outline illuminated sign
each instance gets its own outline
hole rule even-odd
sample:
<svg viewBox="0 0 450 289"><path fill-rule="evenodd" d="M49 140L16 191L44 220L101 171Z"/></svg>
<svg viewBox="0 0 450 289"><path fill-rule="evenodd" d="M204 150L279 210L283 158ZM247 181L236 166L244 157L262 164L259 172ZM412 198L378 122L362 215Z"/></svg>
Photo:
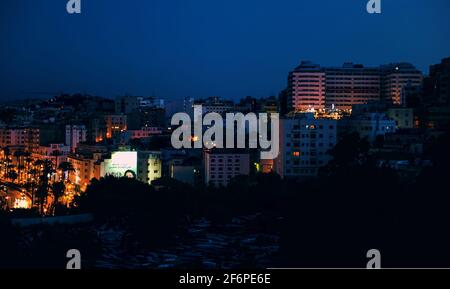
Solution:
<svg viewBox="0 0 450 289"><path fill-rule="evenodd" d="M106 166L105 167L105 175L111 175L117 177L123 177L125 176L131 178L136 178L137 166L137 152L133 152L129 151L130 152L116 152L112 153L110 160L105 161Z"/></svg>

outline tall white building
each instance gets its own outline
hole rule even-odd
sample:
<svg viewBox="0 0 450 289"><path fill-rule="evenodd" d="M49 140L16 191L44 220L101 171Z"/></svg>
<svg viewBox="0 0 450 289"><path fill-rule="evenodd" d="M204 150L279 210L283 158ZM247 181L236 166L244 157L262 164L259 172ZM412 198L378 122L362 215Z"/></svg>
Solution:
<svg viewBox="0 0 450 289"><path fill-rule="evenodd" d="M325 73L321 67L308 61L303 61L296 69L289 74L288 87L288 105L291 111L303 111L313 109L323 109L325 106Z"/></svg>
<svg viewBox="0 0 450 289"><path fill-rule="evenodd" d="M280 119L280 153L274 164L276 172L284 178L305 177L312 177L317 176L319 168L326 166L332 157L327 152L336 145L337 139L337 121L329 119L316 119L312 113L301 113L285 119Z"/></svg>
<svg viewBox="0 0 450 289"><path fill-rule="evenodd" d="M87 130L85 126L83 125L66 125L66 127L65 144L70 147L70 151L73 153L76 149L79 143L84 142L86 142L86 138Z"/></svg>

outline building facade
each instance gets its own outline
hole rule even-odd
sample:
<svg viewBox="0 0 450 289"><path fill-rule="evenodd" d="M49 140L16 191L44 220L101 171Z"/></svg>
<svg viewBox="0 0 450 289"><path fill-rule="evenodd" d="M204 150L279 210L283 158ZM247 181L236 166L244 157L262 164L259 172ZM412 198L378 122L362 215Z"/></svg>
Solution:
<svg viewBox="0 0 450 289"><path fill-rule="evenodd" d="M325 68L326 78L326 108L336 108L344 110L348 110L352 109L353 105L364 104L370 101L375 101L380 99L380 92L381 78L379 69L372 67L363 67L365 66L350 63L346 63L341 67L335 67Z"/></svg>
<svg viewBox="0 0 450 289"><path fill-rule="evenodd" d="M373 101L384 100L389 103L400 105L405 103L405 98L404 87L421 87L423 80L422 73L409 63L400 63L378 66L380 67L365 67L360 64L346 63L341 67L323 67L304 60L295 70L289 73L287 95L287 102L288 110L292 112L300 112L312 110L331 109L337 109L350 111L354 105L364 104Z"/></svg>
<svg viewBox="0 0 450 289"><path fill-rule="evenodd" d="M415 109L411 108L395 107L397 108L389 108L387 111L387 115L388 117L396 122L396 127L399 129L411 129L415 127L414 116L414 110Z"/></svg>
<svg viewBox="0 0 450 289"><path fill-rule="evenodd" d="M0 147L15 146L22 146L27 150L31 152L38 148L40 144L40 133L39 129L35 128L0 128Z"/></svg>
<svg viewBox="0 0 450 289"><path fill-rule="evenodd" d="M337 139L337 121L330 119L316 119L312 113L302 113L280 120L280 153L274 164L276 172L283 178L293 178L312 177L317 176L319 169L328 164L332 157L327 152L336 145Z"/></svg>
<svg viewBox="0 0 450 289"><path fill-rule="evenodd" d="M72 153L76 151L78 144L82 142L86 142L87 138L87 131L85 126L83 125L66 125L65 132L65 144L69 146Z"/></svg>
<svg viewBox="0 0 450 289"><path fill-rule="evenodd" d="M423 81L423 76L421 72L412 65L408 63L395 63L381 66L380 71L382 79L381 85L382 99L383 99L396 105L403 105L406 101L404 97L404 88L408 86L411 87L417 87L422 85Z"/></svg>
<svg viewBox="0 0 450 289"><path fill-rule="evenodd" d="M138 162L137 169L138 167L137 178L138 180L144 183L151 184L152 181L162 178L162 159L161 152L155 151L138 151Z"/></svg>
<svg viewBox="0 0 450 289"><path fill-rule="evenodd" d="M397 124L395 120L388 117L387 113L381 112L367 112L361 114L342 119L339 123L339 130L340 134L356 132L359 134L360 138L366 138L370 142L374 142L378 136L385 136L386 134L395 133L397 129Z"/></svg>
<svg viewBox="0 0 450 289"><path fill-rule="evenodd" d="M204 153L205 181L206 185L211 184L215 186L227 186L230 180L234 177L241 175L249 175L250 171L250 156L248 152L238 150L216 149L211 150L205 150Z"/></svg>
<svg viewBox="0 0 450 289"><path fill-rule="evenodd" d="M115 115L106 115L105 114L104 119L106 126L106 138L110 139L111 137L112 139L114 135L120 134L122 132L127 130L127 115L117 114Z"/></svg>
<svg viewBox="0 0 450 289"><path fill-rule="evenodd" d="M290 72L288 80L288 109L291 111L302 111L314 109L325 109L325 81L326 77L325 72L320 66L304 60L294 71Z"/></svg>
<svg viewBox="0 0 450 289"><path fill-rule="evenodd" d="M430 66L430 73L429 77L431 81L432 91L431 90L432 97L437 103L446 104L450 104L450 58L445 58L438 64Z"/></svg>

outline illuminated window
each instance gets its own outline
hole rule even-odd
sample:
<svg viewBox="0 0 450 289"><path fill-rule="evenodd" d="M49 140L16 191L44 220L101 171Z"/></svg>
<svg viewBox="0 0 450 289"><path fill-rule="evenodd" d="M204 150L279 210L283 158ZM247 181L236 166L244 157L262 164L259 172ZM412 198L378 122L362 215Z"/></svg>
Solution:
<svg viewBox="0 0 450 289"><path fill-rule="evenodd" d="M296 151L297 152L293 152L293 156L295 157L299 157L300 156L300 152Z"/></svg>

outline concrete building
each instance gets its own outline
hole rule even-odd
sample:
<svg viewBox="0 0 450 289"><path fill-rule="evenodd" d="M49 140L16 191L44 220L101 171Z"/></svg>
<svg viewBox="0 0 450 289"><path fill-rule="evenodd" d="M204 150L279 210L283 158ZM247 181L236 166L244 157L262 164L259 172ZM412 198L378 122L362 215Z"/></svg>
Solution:
<svg viewBox="0 0 450 289"><path fill-rule="evenodd" d="M162 134L162 132L161 128L157 127L143 127L142 129L138 130L129 130L125 131L120 134L120 142L125 144L129 143L130 140L137 139L149 138L149 137Z"/></svg>
<svg viewBox="0 0 450 289"><path fill-rule="evenodd" d="M403 91L407 86L414 87L421 86L423 82L423 77L421 72L412 65L408 63L395 63L381 66L380 71L382 79L381 86L381 98L387 101L396 105L401 105L407 102L404 98L405 95Z"/></svg>
<svg viewBox="0 0 450 289"><path fill-rule="evenodd" d="M0 147L13 146L21 146L30 152L38 148L40 144L40 133L39 129L35 128L9 128L0 128Z"/></svg>
<svg viewBox="0 0 450 289"><path fill-rule="evenodd" d="M87 128L83 125L66 125L65 131L66 133L65 140L65 144L69 146L72 153L76 151L78 144L82 142L86 142Z"/></svg>
<svg viewBox="0 0 450 289"><path fill-rule="evenodd" d="M140 105L142 98L143 97L131 96L124 96L117 98L115 101L115 110L117 114L127 114L139 111Z"/></svg>
<svg viewBox="0 0 450 289"><path fill-rule="evenodd" d="M284 178L293 178L312 177L317 176L319 168L326 166L332 157L327 152L336 145L337 139L337 121L330 119L316 119L312 113L295 114L291 117L280 120L280 153L274 163L275 171Z"/></svg>
<svg viewBox="0 0 450 289"><path fill-rule="evenodd" d="M170 177L174 179L191 185L195 185L195 176L197 172L197 168L191 165L178 164L174 163L170 168Z"/></svg>
<svg viewBox="0 0 450 289"><path fill-rule="evenodd" d="M304 60L295 70L289 73L287 95L287 107L289 112L328 109L351 110L354 105L362 104L383 99L390 103L400 105L405 103L405 99L404 87L418 87L422 85L423 78L421 72L412 65L408 63L399 63L379 66L377 67L365 67L360 64L346 63L341 67L323 67Z"/></svg>
<svg viewBox="0 0 450 289"><path fill-rule="evenodd" d="M79 155L69 155L66 160L71 163L75 171L69 173L69 180L76 185L79 186L80 190L84 191L87 187L92 179L100 179L101 175L100 176L101 158L101 154L94 154L90 156L86 156L77 154Z"/></svg>
<svg viewBox="0 0 450 289"><path fill-rule="evenodd" d="M162 159L161 152L153 151L138 151L138 162L137 166L138 170L137 175L137 179L142 182L149 184L153 181L158 179L162 177Z"/></svg>
<svg viewBox="0 0 450 289"><path fill-rule="evenodd" d="M396 121L388 117L386 113L382 112L368 112L357 115L354 115L350 117L342 119L339 123L339 133L342 134L354 132L358 132L361 138L366 138L370 142L374 142L378 136L384 136L390 133L395 133L397 129Z"/></svg>
<svg viewBox="0 0 450 289"><path fill-rule="evenodd" d="M234 110L235 106L233 101L223 100L218 97L210 97L204 100L202 99L200 100L194 101L194 105L202 105L202 113L205 114L214 112L222 115L228 112L234 112Z"/></svg>
<svg viewBox="0 0 450 289"><path fill-rule="evenodd" d="M436 103L445 104L450 105L450 58L445 58L438 64L430 66L429 78L430 84L430 96L434 101Z"/></svg>
<svg viewBox="0 0 450 289"><path fill-rule="evenodd" d="M379 68L373 67L365 67L359 64L346 63L341 67L335 67L325 68L326 78L326 95L325 104L327 108L332 108L334 107L343 110L350 110L355 105L361 104L380 99L380 84L381 78Z"/></svg>
<svg viewBox="0 0 450 289"><path fill-rule="evenodd" d="M291 111L303 111L313 109L325 109L325 80L326 76L324 71L320 66L304 60L294 71L290 72L288 80L288 109Z"/></svg>
<svg viewBox="0 0 450 289"><path fill-rule="evenodd" d="M67 161L67 158L70 152L70 147L65 145L66 144L50 144L47 146L40 146L34 150L33 150L32 154L32 158L36 160L44 160L46 159L51 160L56 168L63 162Z"/></svg>
<svg viewBox="0 0 450 289"><path fill-rule="evenodd" d="M138 112L142 109L151 108L159 108L164 109L165 105L165 101L163 99L154 97L130 96L123 96L115 99L115 110L117 114L129 114L133 113Z"/></svg>
<svg viewBox="0 0 450 289"><path fill-rule="evenodd" d="M415 127L414 118L414 109L410 108L397 107L393 108L389 108L387 111L387 115L389 118L394 120L398 129L410 129Z"/></svg>
<svg viewBox="0 0 450 289"><path fill-rule="evenodd" d="M160 98L152 97L142 97L139 104L140 106L140 108L157 108L164 109L165 107L165 100Z"/></svg>
<svg viewBox="0 0 450 289"><path fill-rule="evenodd" d="M201 159L194 157L189 157L185 158L179 157L181 158L175 158L169 161L169 171L170 177L176 180L189 184L193 186L199 183L201 167Z"/></svg>
<svg viewBox="0 0 450 289"><path fill-rule="evenodd" d="M106 126L106 138L110 139L111 138L115 135L127 130L127 115L117 114L115 115L105 115L104 118Z"/></svg>
<svg viewBox="0 0 450 289"><path fill-rule="evenodd" d="M183 111L188 114L191 118L191 119L193 118L193 114L194 112L193 108L195 101L196 100L192 97L185 97L183 101Z"/></svg>
<svg viewBox="0 0 450 289"><path fill-rule="evenodd" d="M107 131L105 119L103 116L100 116L96 117L90 118L86 120L87 128L87 142L94 143L96 143L104 141L107 137Z"/></svg>
<svg viewBox="0 0 450 289"><path fill-rule="evenodd" d="M212 149L214 150L205 150L204 153L205 181L206 184L211 184L215 186L227 186L230 180L234 177L241 175L249 175L250 171L250 154L244 150Z"/></svg>

